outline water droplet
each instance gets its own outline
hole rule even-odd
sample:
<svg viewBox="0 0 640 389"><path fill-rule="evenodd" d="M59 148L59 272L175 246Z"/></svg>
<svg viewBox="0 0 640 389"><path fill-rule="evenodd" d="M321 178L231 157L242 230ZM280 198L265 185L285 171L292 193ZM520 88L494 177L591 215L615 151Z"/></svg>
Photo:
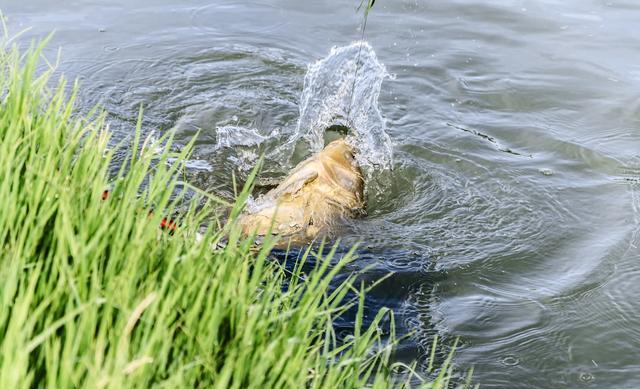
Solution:
<svg viewBox="0 0 640 389"><path fill-rule="evenodd" d="M519 364L519 359L516 357L512 355L507 355L509 356L506 356L501 359L501 363L506 366L515 366Z"/></svg>
<svg viewBox="0 0 640 389"><path fill-rule="evenodd" d="M580 372L579 379L580 381L585 383L590 382L594 380L594 376L591 373L587 372L582 372L581 374Z"/></svg>
<svg viewBox="0 0 640 389"><path fill-rule="evenodd" d="M542 168L538 170L540 171L539 172L545 176L550 176L554 174L554 172L550 169L546 168Z"/></svg>

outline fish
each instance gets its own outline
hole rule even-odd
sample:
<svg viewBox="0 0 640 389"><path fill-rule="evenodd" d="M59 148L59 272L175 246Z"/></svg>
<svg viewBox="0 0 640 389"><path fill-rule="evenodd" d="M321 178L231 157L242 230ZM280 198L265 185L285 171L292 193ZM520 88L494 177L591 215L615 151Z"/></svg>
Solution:
<svg viewBox="0 0 640 389"><path fill-rule="evenodd" d="M356 218L366 214L364 195L364 178L355 156L354 148L344 139L337 139L325 146L323 150L301 162L291 171L279 185L260 197L243 211L237 221L244 236L254 236L260 238L270 234L277 239L276 247L283 247L289 245L299 246L310 243L319 238L330 234L346 220Z"/></svg>

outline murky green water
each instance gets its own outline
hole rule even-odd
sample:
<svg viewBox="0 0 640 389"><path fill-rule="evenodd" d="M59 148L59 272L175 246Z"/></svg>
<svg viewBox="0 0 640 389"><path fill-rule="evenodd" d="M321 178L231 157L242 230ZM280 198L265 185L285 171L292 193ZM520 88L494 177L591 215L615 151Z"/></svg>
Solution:
<svg viewBox="0 0 640 389"><path fill-rule="evenodd" d="M631 0L499 1L424 1L378 0L369 20L366 38L390 76L383 81L377 107L385 119L393 151L393 174L369 183L369 216L353 224L344 238L346 242L362 241L364 254L358 265L376 264L371 277L392 270L397 273L373 297L377 305L389 305L397 311L402 331L416 331L415 337L403 343L401 358L422 358L434 334L463 341L454 360L463 369L475 366L474 379L484 387L525 388L556 387L640 387L640 88L640 3ZM140 103L146 107L145 129L163 131L176 127L181 142L201 130L191 170L192 179L213 192L230 194L230 171L247 169L258 154L271 153L267 173L278 177L307 150L279 159L274 150L297 133L306 66L328 56L332 46L346 46L360 37L361 15L355 14L355 1L166 1L80 0L63 2L2 0L1 6L13 31L33 27L22 39L57 31L48 52L62 46L61 72L82 79L81 105L87 109L100 101L111 113L112 127L119 139L130 135Z"/></svg>

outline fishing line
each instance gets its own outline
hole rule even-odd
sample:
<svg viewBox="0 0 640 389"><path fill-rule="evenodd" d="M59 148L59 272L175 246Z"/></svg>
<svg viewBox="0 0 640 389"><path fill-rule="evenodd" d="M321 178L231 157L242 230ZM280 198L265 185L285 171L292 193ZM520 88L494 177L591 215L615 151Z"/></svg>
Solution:
<svg viewBox="0 0 640 389"><path fill-rule="evenodd" d="M350 98L347 115L347 121L352 128L356 124L351 122L351 115L353 103L355 87L357 79L360 62L362 47L364 42L364 38L365 34L369 11L373 6L376 0L362 0L360 4L357 9L358 10L361 8L365 1L367 1L367 5L364 11L364 18L363 22L361 38L359 46L358 53L356 59L355 69Z"/></svg>

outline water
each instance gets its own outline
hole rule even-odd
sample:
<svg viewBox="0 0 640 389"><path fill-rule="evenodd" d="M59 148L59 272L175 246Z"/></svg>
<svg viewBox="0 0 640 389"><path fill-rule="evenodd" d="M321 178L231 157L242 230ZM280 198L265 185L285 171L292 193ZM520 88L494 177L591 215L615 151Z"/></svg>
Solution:
<svg viewBox="0 0 640 389"><path fill-rule="evenodd" d="M100 101L111 113L110 119L116 139L129 138L140 104L145 105L145 130L176 130L180 143L200 132L189 174L192 181L206 189L228 197L233 193L230 176L233 169L242 177L262 153L267 155L264 179L278 178L320 144L318 124L352 114L359 136L354 141L367 149L361 161L372 173L368 180L368 216L352 224L344 243L363 242L358 266L376 265L366 277L374 278L392 270L395 274L373 293L369 307L390 306L397 312L401 332L416 331L402 346L399 359L422 358L435 333L448 345L457 336L462 340L454 361L461 370L475 366L474 379L484 387L534 388L547 387L640 387L640 248L640 26L640 4L634 1L555 0L537 1L377 1L369 20L361 59L363 70L352 97L347 73L354 63L352 42L361 38L361 15L354 13L357 1L305 2L290 0L252 1L108 1L76 0L58 4L43 0L3 0L1 6L13 31L32 26L20 42L57 30L48 52L52 56L62 46L61 72L82 79L81 108L87 109Z"/></svg>

